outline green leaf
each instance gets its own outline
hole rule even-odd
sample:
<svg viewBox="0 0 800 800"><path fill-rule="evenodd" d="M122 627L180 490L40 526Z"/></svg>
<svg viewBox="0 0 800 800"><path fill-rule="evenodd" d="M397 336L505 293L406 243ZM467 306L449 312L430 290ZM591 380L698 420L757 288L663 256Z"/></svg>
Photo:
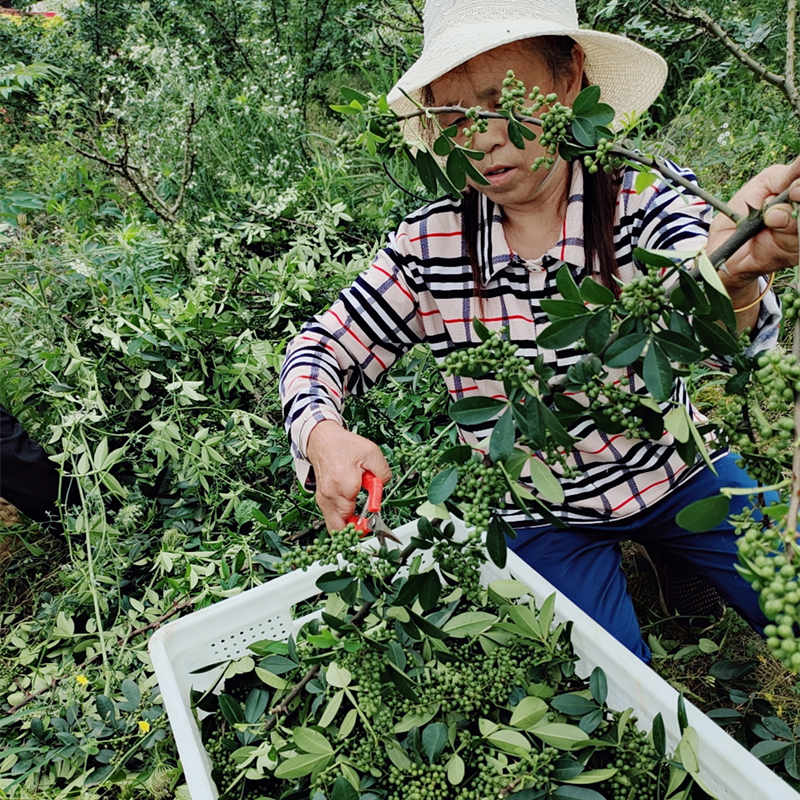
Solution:
<svg viewBox="0 0 800 800"><path fill-rule="evenodd" d="M454 149L448 156L446 162L446 170L448 178L457 189L462 190L466 184L466 171L468 160L462 151L458 149Z"/></svg>
<svg viewBox="0 0 800 800"><path fill-rule="evenodd" d="M656 182L661 177L657 173L645 170L641 170L637 175L634 185L634 188L637 194L640 194Z"/></svg>
<svg viewBox="0 0 800 800"><path fill-rule="evenodd" d="M333 785L331 793L331 800L359 800L360 794L345 777L340 775L336 779Z"/></svg>
<svg viewBox="0 0 800 800"><path fill-rule="evenodd" d="M690 435L690 421L688 416L688 412L684 406L675 406L664 417L664 424L667 431L672 434L677 441L685 443L689 441Z"/></svg>
<svg viewBox="0 0 800 800"><path fill-rule="evenodd" d="M705 252L701 252L696 259L700 274L707 283L720 294L730 300L728 292L717 271L714 267L708 256Z"/></svg>
<svg viewBox="0 0 800 800"><path fill-rule="evenodd" d="M636 247L633 252L634 260L642 264L663 269L667 269L675 266L675 259L663 255L643 248Z"/></svg>
<svg viewBox="0 0 800 800"><path fill-rule="evenodd" d="M604 796L598 792L594 790L579 786L561 785L553 792L552 797L562 800L605 800Z"/></svg>
<svg viewBox="0 0 800 800"><path fill-rule="evenodd" d="M577 117L572 120L571 127L572 135L579 144L585 147L593 147L597 144L598 138L595 127L590 120L583 117Z"/></svg>
<svg viewBox="0 0 800 800"><path fill-rule="evenodd" d="M324 728L332 723L339 711L345 694L344 690L340 690L335 692L327 704L323 712L318 721L320 727Z"/></svg>
<svg viewBox="0 0 800 800"><path fill-rule="evenodd" d="M495 417L502 408L508 405L505 401L498 400L493 398L476 396L458 400L452 403L448 411L450 417L459 424L476 425L484 423Z"/></svg>
<svg viewBox="0 0 800 800"><path fill-rule="evenodd" d="M441 592L441 582L436 570L432 570L423 574L421 577L419 593L419 599L421 607L425 611L432 609L436 604Z"/></svg>
<svg viewBox="0 0 800 800"><path fill-rule="evenodd" d="M675 331L667 330L665 331L659 331L655 336L655 340L671 360L688 364L696 362L700 360L702 353L695 340Z"/></svg>
<svg viewBox="0 0 800 800"><path fill-rule="evenodd" d="M476 636L486 631L498 620L497 616L487 612L477 611L472 611L459 614L449 619L443 627L443 631L453 638L464 638Z"/></svg>
<svg viewBox="0 0 800 800"><path fill-rule="evenodd" d="M472 321L473 328L480 339L483 343L492 337L492 333L481 320L476 317Z"/></svg>
<svg viewBox="0 0 800 800"><path fill-rule="evenodd" d="M736 339L732 336L730 332L723 328L715 322L711 322L696 316L693 322L694 329L700 341L703 344L716 355L735 355L739 350L739 345Z"/></svg>
<svg viewBox="0 0 800 800"><path fill-rule="evenodd" d="M320 733L310 728L304 727L298 727L293 730L293 740L296 746L304 752L315 754L324 754L333 753L333 748L326 738Z"/></svg>
<svg viewBox="0 0 800 800"><path fill-rule="evenodd" d="M465 765L463 760L458 754L453 753L447 763L446 768L448 780L451 785L458 785L462 782L465 775Z"/></svg>
<svg viewBox="0 0 800 800"><path fill-rule="evenodd" d="M575 747L581 746L591 737L577 726L564 723L547 723L547 724L536 726L529 731L538 738L558 749L569 750Z"/></svg>
<svg viewBox="0 0 800 800"><path fill-rule="evenodd" d="M611 106L605 103L599 103L587 113L581 115L593 125L596 129L601 128L611 123L615 116L615 111ZM598 137L609 138L608 134L611 131L602 130L597 130Z"/></svg>
<svg viewBox="0 0 800 800"><path fill-rule="evenodd" d="M490 438L489 451L489 456L493 463L496 463L503 460L513 452L515 443L515 426L512 412L510 406L495 424ZM435 502L431 496L429 490L429 498L431 502Z"/></svg>
<svg viewBox="0 0 800 800"><path fill-rule="evenodd" d="M652 723L652 738L654 747L659 756L662 758L666 755L666 732L662 715L659 711L655 716Z"/></svg>
<svg viewBox="0 0 800 800"><path fill-rule="evenodd" d="M452 140L444 134L442 134L434 141L433 148L435 154L443 157L448 155L451 151L453 147Z"/></svg>
<svg viewBox="0 0 800 800"><path fill-rule="evenodd" d="M414 711L406 713L402 719L393 728L394 733L405 733L413 729L427 724L438 713L440 706L437 704L424 711Z"/></svg>
<svg viewBox="0 0 800 800"><path fill-rule="evenodd" d="M240 702L230 695L224 693L220 695L218 700L220 712L226 721L231 725L245 721L244 714Z"/></svg>
<svg viewBox="0 0 800 800"><path fill-rule="evenodd" d="M576 693L568 693L555 696L551 700L551 706L560 712L568 716L574 716L578 717L592 712L597 709L596 703Z"/></svg>
<svg viewBox="0 0 800 800"><path fill-rule="evenodd" d="M612 315L610 309L606 308L598 311L593 314L588 324L584 338L588 349L594 353L601 353L608 343L612 327Z"/></svg>
<svg viewBox="0 0 800 800"><path fill-rule="evenodd" d="M298 663L284 656L275 654L267 657L261 661L259 665L262 669L266 669L276 675L282 675L298 668Z"/></svg>
<svg viewBox="0 0 800 800"><path fill-rule="evenodd" d="M436 505L441 504L450 497L457 487L459 476L458 468L450 467L438 473L431 481L428 491L428 501Z"/></svg>
<svg viewBox="0 0 800 800"><path fill-rule="evenodd" d="M652 341L644 358L643 377L647 389L656 401L664 401L670 396L673 386L674 377L672 366L664 352L656 342Z"/></svg>
<svg viewBox="0 0 800 800"><path fill-rule="evenodd" d="M329 593L337 593L346 589L356 579L352 576L338 571L331 571L324 574L317 579L316 585L322 592Z"/></svg>
<svg viewBox="0 0 800 800"><path fill-rule="evenodd" d="M677 717L681 734L683 734L688 726L688 720L686 712L685 702L682 694L679 693L677 707Z"/></svg>
<svg viewBox="0 0 800 800"><path fill-rule="evenodd" d="M608 687L606 675L602 668L598 666L594 668L590 676L590 691L595 701L601 705L605 703L607 697Z"/></svg>
<svg viewBox="0 0 800 800"><path fill-rule="evenodd" d="M439 639L443 639L447 637L447 634L440 628L425 618L413 611L409 611L411 621L424 633L429 636Z"/></svg>
<svg viewBox="0 0 800 800"><path fill-rule="evenodd" d="M537 345L547 349L557 349L566 347L584 337L587 325L592 315L588 313L583 316L557 320L544 329L537 338Z"/></svg>
<svg viewBox="0 0 800 800"><path fill-rule="evenodd" d="M512 579L504 579L491 582L487 588L499 597L506 600L517 599L530 594L530 588L520 581Z"/></svg>
<svg viewBox="0 0 800 800"><path fill-rule="evenodd" d="M601 88L597 85L590 85L581 90L575 99L572 106L575 116L581 116L593 110L599 102L601 94Z"/></svg>
<svg viewBox="0 0 800 800"><path fill-rule="evenodd" d="M608 305L614 302L615 298L613 292L607 287L599 283L587 276L582 280L580 288L580 294L583 301L595 305Z"/></svg>
<svg viewBox="0 0 800 800"><path fill-rule="evenodd" d="M393 765L402 770L408 770L412 765L412 763L406 752L398 742L393 740L386 747L386 753Z"/></svg>
<svg viewBox="0 0 800 800"><path fill-rule="evenodd" d="M730 499L720 494L696 501L683 508L675 517L676 522L680 527L695 533L709 531L720 525L727 517L730 512Z"/></svg>
<svg viewBox="0 0 800 800"><path fill-rule="evenodd" d="M244 711L245 721L252 724L258 721L266 709L270 696L269 692L258 688L254 688L248 693Z"/></svg>
<svg viewBox="0 0 800 800"><path fill-rule="evenodd" d="M448 726L441 722L436 722L427 725L423 730L421 737L422 747L431 765L442 752L448 741Z"/></svg>
<svg viewBox="0 0 800 800"><path fill-rule="evenodd" d="M582 305L584 298L581 291L576 284L569 265L565 263L560 267L556 273L556 283L558 290L564 299L566 301ZM581 311L586 311L582 307Z"/></svg>
<svg viewBox="0 0 800 800"><path fill-rule="evenodd" d="M561 505L564 501L564 490L560 483L548 465L540 459L532 456L529 460L529 464L531 475L531 481L543 500L552 504Z"/></svg>
<svg viewBox="0 0 800 800"><path fill-rule="evenodd" d="M526 696L514 707L509 724L513 727L524 729L528 729L534 726L542 719L546 716L548 709L547 704L539 697Z"/></svg>
<svg viewBox="0 0 800 800"><path fill-rule="evenodd" d="M648 334L642 333L632 333L621 337L615 341L609 346L604 355L604 363L611 367L623 367L628 366L636 361L639 357L648 339Z"/></svg>
<svg viewBox="0 0 800 800"><path fill-rule="evenodd" d="M602 768L584 772L574 778L564 780L565 783L583 785L601 782L609 779L617 773L617 768Z"/></svg>
<svg viewBox="0 0 800 800"><path fill-rule="evenodd" d="M137 685L133 680L127 678L122 681L121 690L127 701L128 707L126 710L132 711L137 709L141 701L141 693Z"/></svg>
<svg viewBox="0 0 800 800"><path fill-rule="evenodd" d="M531 751L531 743L525 735L517 731L507 730L497 730L485 738L488 742L503 751L516 755L524 756Z"/></svg>
<svg viewBox="0 0 800 800"><path fill-rule="evenodd" d="M284 780L289 780L305 776L321 770L330 762L333 754L302 754L290 758L278 765L274 773L275 777Z"/></svg>
<svg viewBox="0 0 800 800"><path fill-rule="evenodd" d="M543 299L540 304L543 311L545 311L550 319L557 318L572 318L576 316L581 316L586 314L586 308L582 302L576 302L568 300L548 299Z"/></svg>
<svg viewBox="0 0 800 800"><path fill-rule="evenodd" d="M427 151L421 150L416 157L416 168L420 178L427 191L431 194L436 194L437 186L437 177L439 169L433 157Z"/></svg>
<svg viewBox="0 0 800 800"><path fill-rule="evenodd" d="M505 567L507 559L507 548L505 534L505 525L500 523L497 515L493 515L490 521L486 538L486 547L491 560L501 569Z"/></svg>
<svg viewBox="0 0 800 800"><path fill-rule="evenodd" d="M334 661L329 664L326 671L326 682L330 685L336 688L346 688L352 681L352 674L346 669L341 667Z"/></svg>
<svg viewBox="0 0 800 800"><path fill-rule="evenodd" d="M759 742L752 747L750 752L764 763L770 765L775 764L782 760L784 756L792 745L786 742L773 740L766 740Z"/></svg>

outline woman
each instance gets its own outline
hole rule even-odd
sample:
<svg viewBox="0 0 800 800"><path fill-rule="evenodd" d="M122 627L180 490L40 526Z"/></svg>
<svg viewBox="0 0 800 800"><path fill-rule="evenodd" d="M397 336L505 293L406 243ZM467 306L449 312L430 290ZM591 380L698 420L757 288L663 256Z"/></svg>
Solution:
<svg viewBox="0 0 800 800"><path fill-rule="evenodd" d="M392 475L377 445L343 428L340 413L344 392L363 392L401 355L417 342L428 342L439 365L451 351L477 342L470 321L479 316L491 330L507 327L520 355L539 356L560 375L582 355L575 347L549 350L536 346L537 335L547 323L540 300L560 296L554 279L558 265L567 262L577 282L590 273L610 286L613 275L627 282L640 272L632 257L634 247L683 250L721 244L734 226L722 217L710 222L710 208L693 196L684 197L661 181L637 194L631 169L616 176L591 175L580 162L557 161L550 170L529 168L543 151L537 140L520 151L509 141L503 120L494 120L471 143L486 156L477 164L490 185L470 187L461 200L438 200L408 217L368 268L329 310L308 322L289 347L281 378L282 398L298 474L305 486L314 488L329 530L340 529L352 512L364 469L387 481ZM569 528L555 529L516 510L504 514L519 532L511 547L640 657L649 660L620 567L620 539L637 539L681 557L710 579L755 628L765 624L754 592L734 571L735 543L729 528L692 536L674 526L675 510L724 486L754 484L724 451L713 453L719 477L700 464L686 469L669 434L654 442L606 435L587 422L575 435L579 439L568 459L579 475L564 479L565 503L551 509ZM660 92L667 70L661 57L620 36L579 29L574 2L478 2L474 0L428 0L423 53L388 96L398 115L414 108L407 95L442 105L494 107L508 68L525 83L570 104L585 83L596 83L619 116L643 111ZM723 276L741 328L751 328L754 352L772 345L776 339L780 309L763 276L792 263L797 257L797 227L786 206L774 208L766 218L767 228L727 262ZM800 200L800 159L790 167L770 167L745 186L730 203L743 212L792 184L792 200ZM502 382L445 377L452 398L503 395ZM475 446L491 431L488 426L460 426L461 439ZM695 413L682 382L677 382L671 399ZM411 142L425 133L411 121L403 132ZM618 375L632 392L642 385L622 371Z"/></svg>

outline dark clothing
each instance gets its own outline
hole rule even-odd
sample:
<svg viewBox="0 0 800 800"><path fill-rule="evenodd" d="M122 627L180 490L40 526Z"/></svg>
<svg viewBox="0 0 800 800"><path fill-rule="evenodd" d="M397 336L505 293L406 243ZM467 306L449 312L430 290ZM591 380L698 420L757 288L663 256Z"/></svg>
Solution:
<svg viewBox="0 0 800 800"><path fill-rule="evenodd" d="M760 608L758 594L736 571L737 550L735 533L727 519L711 531L692 533L678 526L675 520L676 513L691 502L718 494L721 487L755 487L756 483L736 464L737 456L729 454L715 463L718 476L706 468L689 482L651 507L628 519L604 526L574 526L568 529L558 529L553 527L518 529L517 538L508 542L512 550L646 663L650 658L650 651L642 636L621 565L620 542L625 539L636 540L649 548L659 546L665 555L683 564L687 572L705 577L754 629L762 633L767 620ZM749 502L747 497L739 495L731 498L730 513L739 513ZM765 494L769 504L777 501L777 492Z"/></svg>
<svg viewBox="0 0 800 800"><path fill-rule="evenodd" d="M59 474L54 464L40 446L29 438L16 418L0 406L0 495L27 516L38 521L46 521L57 514L56 504L59 497ZM62 487L61 496L67 501L66 487Z"/></svg>

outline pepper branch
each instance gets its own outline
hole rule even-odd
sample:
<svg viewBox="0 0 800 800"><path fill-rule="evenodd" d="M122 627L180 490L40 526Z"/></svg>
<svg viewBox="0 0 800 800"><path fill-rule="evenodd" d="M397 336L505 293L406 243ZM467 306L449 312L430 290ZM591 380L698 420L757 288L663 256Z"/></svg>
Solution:
<svg viewBox="0 0 800 800"><path fill-rule="evenodd" d="M619 144L612 144L608 149L607 153L656 171L672 184L679 186L689 193L703 200L736 223L737 229L726 242L710 254L710 260L717 269L735 252L765 227L764 215L771 207L788 201L789 195L788 189L765 204L763 208L745 216L738 213L727 203L691 181L670 167L666 160L658 156L645 154ZM397 116L397 120L402 122L413 118L428 117L445 113L465 113L471 110L463 106L432 106ZM525 115L515 115L514 120L542 127L542 119ZM481 110L477 116L484 119L510 119L506 114Z"/></svg>

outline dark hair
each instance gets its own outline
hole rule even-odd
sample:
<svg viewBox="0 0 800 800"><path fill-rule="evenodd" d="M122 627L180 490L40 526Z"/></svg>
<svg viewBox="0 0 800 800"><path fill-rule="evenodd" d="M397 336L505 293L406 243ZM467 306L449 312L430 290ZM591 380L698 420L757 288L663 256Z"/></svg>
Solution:
<svg viewBox="0 0 800 800"><path fill-rule="evenodd" d="M592 175L581 162L584 191L583 215L584 249L587 268L591 274L596 263L602 283L617 294L619 289L613 277L617 272L617 267L613 233L615 208L621 180L619 174L608 174L601 170ZM481 297L482 279L477 254L478 247L479 195L475 189L468 189L463 199L463 235L471 267L476 296ZM565 36L544 36L522 41L543 56L554 78L558 77L571 68L574 57L575 40ZM422 103L427 106L435 104L432 89L428 86L422 90ZM588 80L583 75L583 86L588 85Z"/></svg>

